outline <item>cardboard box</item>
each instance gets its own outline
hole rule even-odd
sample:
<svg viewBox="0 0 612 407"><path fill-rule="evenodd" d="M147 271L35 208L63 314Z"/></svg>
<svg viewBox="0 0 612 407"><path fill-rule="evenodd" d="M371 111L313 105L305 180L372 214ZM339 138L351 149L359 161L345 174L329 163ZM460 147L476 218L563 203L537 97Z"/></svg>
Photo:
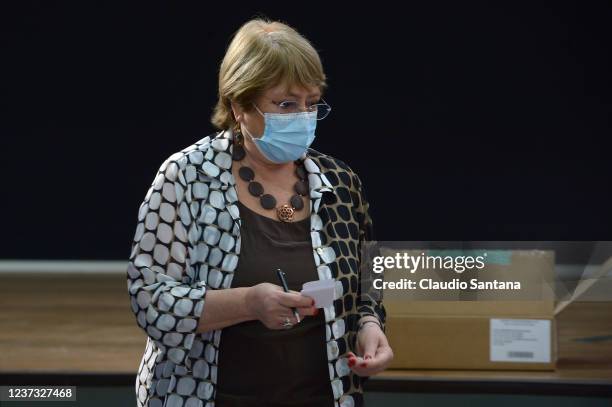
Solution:
<svg viewBox="0 0 612 407"><path fill-rule="evenodd" d="M503 370L555 370L557 358L557 339L554 308L554 297L549 290L554 279L554 251L524 250L497 252L496 260L487 262L484 268L472 273L462 272L460 276L453 272L443 272L433 279L440 281L449 281L458 278L463 281L469 281L477 275L486 279L513 280L523 282L525 291L520 292L510 290L506 294L489 290L473 290L452 294L443 300L431 301L432 294L422 290L385 290L383 295L387 316L387 335L395 355L390 369L480 369ZM384 271L384 281L397 281L407 274L392 268ZM434 275L431 270L415 270L412 275L415 280ZM388 256L398 252L382 249L380 254ZM427 251L404 251L413 255Z"/></svg>

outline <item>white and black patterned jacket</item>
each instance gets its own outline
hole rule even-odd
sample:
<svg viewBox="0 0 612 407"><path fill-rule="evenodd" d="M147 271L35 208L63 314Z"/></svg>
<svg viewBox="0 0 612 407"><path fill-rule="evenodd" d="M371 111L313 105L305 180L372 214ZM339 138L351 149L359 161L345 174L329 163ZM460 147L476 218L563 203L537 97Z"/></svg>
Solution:
<svg viewBox="0 0 612 407"><path fill-rule="evenodd" d="M219 344L223 337L221 329L203 333L196 332L200 315L206 311L206 294L208 290L230 288L240 255L240 216L232 169L233 133L228 130L209 135L165 160L161 166L139 209L137 225L127 271L128 287L132 310L139 326L147 333L146 349L137 374L136 389L138 406L214 406ZM359 177L342 161L309 148L302 158L308 174L311 210L310 220L313 254L320 279L336 279L336 298L333 306L324 309L326 324L326 344L330 383L337 406L363 406L362 385L363 377L354 374L348 366L346 352L354 351L356 322L363 315L375 315L384 326L386 313L382 302L360 295L359 264L361 242L373 239L371 219L368 212L368 203Z"/></svg>

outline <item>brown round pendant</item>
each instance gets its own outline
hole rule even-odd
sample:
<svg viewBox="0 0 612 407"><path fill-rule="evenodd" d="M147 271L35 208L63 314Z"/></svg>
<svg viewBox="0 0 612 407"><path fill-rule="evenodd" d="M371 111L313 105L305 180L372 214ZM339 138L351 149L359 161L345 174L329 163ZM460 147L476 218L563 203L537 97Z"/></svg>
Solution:
<svg viewBox="0 0 612 407"><path fill-rule="evenodd" d="M294 209L289 205L285 204L277 208L277 215L280 220L284 222L292 222L294 217Z"/></svg>

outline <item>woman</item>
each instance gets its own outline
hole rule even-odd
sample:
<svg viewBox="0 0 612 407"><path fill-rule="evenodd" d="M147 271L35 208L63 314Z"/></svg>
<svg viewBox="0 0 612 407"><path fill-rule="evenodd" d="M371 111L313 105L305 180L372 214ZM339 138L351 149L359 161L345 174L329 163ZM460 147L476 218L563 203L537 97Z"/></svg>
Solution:
<svg viewBox="0 0 612 407"><path fill-rule="evenodd" d="M286 24L257 19L245 23L236 33L221 64L219 76L219 100L211 121L221 130L170 156L161 166L139 210L137 226L127 272L131 305L139 326L147 333L147 343L136 381L138 406L363 406L362 380L386 368L394 356L384 333L385 309L381 302L359 292L359 244L372 238L372 224L360 179L344 162L309 148L314 139L317 120L324 119L331 109L320 96L327 85L319 57L310 43ZM319 309L312 298L299 293L304 281L335 280L334 305ZM289 291L285 293L275 272L279 268L286 272Z"/></svg>

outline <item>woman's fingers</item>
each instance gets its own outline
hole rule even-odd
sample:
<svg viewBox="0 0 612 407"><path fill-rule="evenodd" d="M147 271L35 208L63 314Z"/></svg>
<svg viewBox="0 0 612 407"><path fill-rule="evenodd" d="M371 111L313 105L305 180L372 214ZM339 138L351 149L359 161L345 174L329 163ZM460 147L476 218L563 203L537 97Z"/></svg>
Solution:
<svg viewBox="0 0 612 407"><path fill-rule="evenodd" d="M306 302L306 305L299 306L293 305L286 305L279 302L278 307L276 311L282 314L293 314L291 308L295 308L298 313L300 317L317 315L319 310L313 306L312 306L310 302Z"/></svg>
<svg viewBox="0 0 612 407"><path fill-rule="evenodd" d="M368 364L373 368L379 370L384 370L388 365L391 361L393 357L391 349L388 345L381 344L377 350L376 350L375 354L371 359L367 360Z"/></svg>
<svg viewBox="0 0 612 407"><path fill-rule="evenodd" d="M348 366L351 368L363 362L363 358L354 354L353 352L348 352Z"/></svg>
<svg viewBox="0 0 612 407"><path fill-rule="evenodd" d="M314 305L314 300L295 291L286 292L282 291L282 287L278 286L274 286L274 298L269 298L269 305L266 310L272 319L267 326L270 328L283 329L283 323L287 316L293 325L299 324L291 308L295 308L299 316L301 321L304 317L317 315L319 311Z"/></svg>
<svg viewBox="0 0 612 407"><path fill-rule="evenodd" d="M319 309L314 307L309 306L307 307L300 307L296 308L300 316L300 317L311 316L317 316L320 310Z"/></svg>
<svg viewBox="0 0 612 407"><path fill-rule="evenodd" d="M363 357L366 360L373 358L379 346L379 340L369 340L364 344Z"/></svg>
<svg viewBox="0 0 612 407"><path fill-rule="evenodd" d="M309 307L314 305L314 300L310 297L302 295L294 291L292 292L279 292L279 303L286 307Z"/></svg>
<svg viewBox="0 0 612 407"><path fill-rule="evenodd" d="M284 321L285 321L287 317L294 326L302 321L304 317L309 316L313 316L318 315L319 309L312 307L301 307L296 309L300 318L300 321L298 321L290 308L283 307L280 311L274 314L278 316L274 318L274 322L272 323L273 327L279 329L283 328Z"/></svg>
<svg viewBox="0 0 612 407"><path fill-rule="evenodd" d="M293 314L291 312L285 316L281 316L280 321L281 326L288 318L289 322L293 325L297 325L299 323L298 321ZM300 319L301 321L301 318Z"/></svg>
<svg viewBox="0 0 612 407"><path fill-rule="evenodd" d="M289 318L290 322L294 325L300 322L304 317L309 316L316 316L320 311L320 309L313 307L295 307L300 317L300 321L298 322L295 317L291 309L289 308L284 308L280 313L281 316L279 320L281 321L280 324L285 321L286 318Z"/></svg>
<svg viewBox="0 0 612 407"><path fill-rule="evenodd" d="M373 357L368 359L360 358L356 358L354 363L351 363L351 359L349 357L349 367L357 374L361 376L370 376L384 370L388 365L393 357L393 355L390 347L386 345L381 345L377 350Z"/></svg>
<svg viewBox="0 0 612 407"><path fill-rule="evenodd" d="M289 314L283 315L285 314L280 314L270 318L263 323L267 328L275 330L288 329L284 325L287 318L293 327L299 323L293 314L289 315Z"/></svg>

